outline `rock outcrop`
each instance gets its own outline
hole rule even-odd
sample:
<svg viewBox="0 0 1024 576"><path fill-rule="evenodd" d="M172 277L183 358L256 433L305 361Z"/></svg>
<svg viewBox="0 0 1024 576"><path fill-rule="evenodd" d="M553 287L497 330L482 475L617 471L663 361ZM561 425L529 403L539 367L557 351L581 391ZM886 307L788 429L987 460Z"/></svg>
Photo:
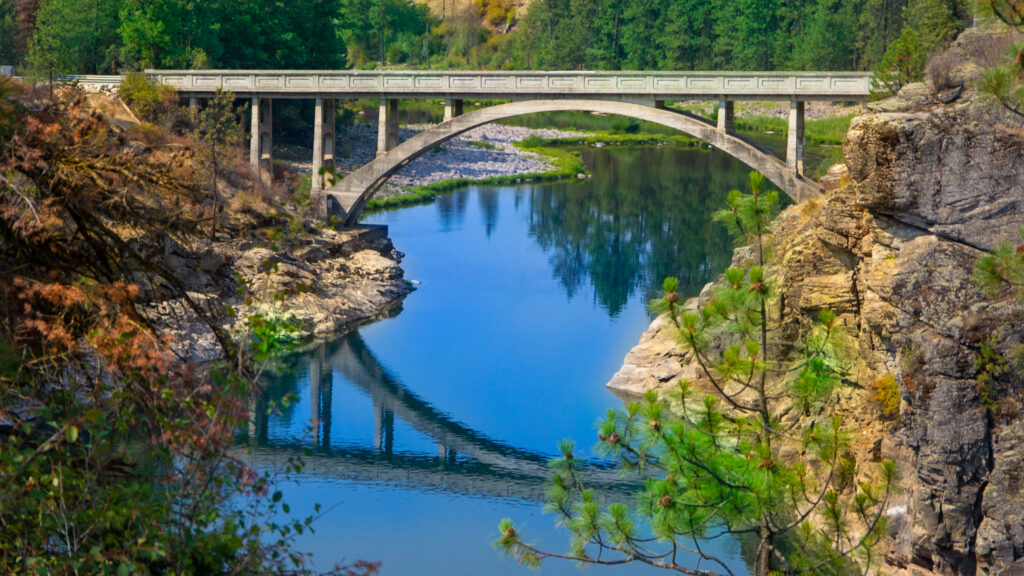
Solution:
<svg viewBox="0 0 1024 576"><path fill-rule="evenodd" d="M1024 425L1019 408L1024 392L1019 368L1004 370L988 385L980 387L975 363L986 342L1006 353L1023 340L1022 308L1009 291L989 299L970 279L977 259L1003 242L1021 242L1017 230L1024 221L1024 125L998 107L975 98L968 88L946 104L923 85L913 85L897 100L881 104L882 111L854 119L845 148L846 167L836 167L823 183L828 191L822 199L787 208L775 223L773 279L780 288L780 309L773 321L772 336L778 347L807 328L819 308L832 308L855 339L856 364L843 395L846 423L856 434L858 469L880 454L900 462L903 490L889 508L894 532L884 570L909 574L1024 575ZM653 323L608 386L623 392L637 393L700 374L679 349L664 320ZM872 400L871 383L892 374L900 384L902 403L899 419L887 421ZM710 287L688 305L698 306L710 298Z"/></svg>
<svg viewBox="0 0 1024 576"><path fill-rule="evenodd" d="M324 337L338 334L360 323L386 315L412 290L399 265L402 255L393 248L384 226L365 226L338 232L326 228L289 248L273 250L250 241L219 242L199 251L168 242L163 261L185 284L191 299L213 312L212 316L224 318L223 309L231 306L235 312L227 316L222 326L229 330L244 330L245 319L255 314L286 319L298 326L299 335ZM209 361L221 353L214 334L182 299L155 302L146 311L147 315L162 326L181 356L197 361Z"/></svg>

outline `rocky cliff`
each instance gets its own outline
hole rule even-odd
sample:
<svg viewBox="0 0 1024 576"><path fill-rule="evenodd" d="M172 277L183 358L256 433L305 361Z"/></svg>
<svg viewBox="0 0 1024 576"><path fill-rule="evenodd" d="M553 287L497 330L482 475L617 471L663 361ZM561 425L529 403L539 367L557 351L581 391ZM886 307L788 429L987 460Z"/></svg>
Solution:
<svg viewBox="0 0 1024 576"><path fill-rule="evenodd" d="M974 95L966 78L953 98L922 84L907 86L900 95L853 121L844 150L846 165L834 167L824 182L828 191L824 198L787 208L775 224L773 279L781 290L778 308L773 316L772 338L780 348L808 326L819 308L835 309L852 336L855 362L842 393L845 423L855 436L859 474L868 472L870 461L888 456L900 464L902 492L889 508L892 536L883 571L911 574L1024 574L1024 423L1019 408L1024 399L1021 369L999 365L981 385L976 362L987 344L1004 353L1022 342L1022 307L1009 292L989 299L970 279L977 258L1003 242L1021 242L1017 230L1024 221L1024 128L1019 119ZM608 386L631 394L659 387L683 377L699 379L699 372L678 349L663 319L656 320ZM889 375L895 378L901 399L899 417L887 417L873 400L873 384ZM692 306L711 297L708 287ZM741 248L734 258L746 257Z"/></svg>

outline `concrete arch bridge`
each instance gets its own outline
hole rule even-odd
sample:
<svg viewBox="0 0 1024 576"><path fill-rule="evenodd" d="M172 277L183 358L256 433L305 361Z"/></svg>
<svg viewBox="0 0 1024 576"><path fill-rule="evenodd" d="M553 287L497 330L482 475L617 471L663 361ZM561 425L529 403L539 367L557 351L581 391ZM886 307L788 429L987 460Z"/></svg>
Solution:
<svg viewBox="0 0 1024 576"><path fill-rule="evenodd" d="M209 71L183 70L166 71L152 70L146 72L154 80L174 87L195 106L220 88L252 100L250 161L259 173L268 173L273 151L271 111L273 99L315 99L312 191L321 211L339 216L347 226L355 225L366 203L389 177L423 153L473 128L502 119L539 112L586 111L627 116L672 127L723 150L764 175L797 202L820 194L819 184L804 176L803 164L805 103L809 101L865 101L870 98L871 74L847 72L559 72L315 71L254 70ZM320 169L334 162L336 99L376 98L380 100L377 158L326 189ZM789 117L786 159L778 158L734 134L734 102L739 101L789 101ZM442 99L446 102L444 122L398 144L398 106L401 99ZM718 101L718 117L715 123L666 108L666 101ZM510 101L463 114L463 102L467 99ZM82 85L110 86L120 79L116 77L79 77Z"/></svg>

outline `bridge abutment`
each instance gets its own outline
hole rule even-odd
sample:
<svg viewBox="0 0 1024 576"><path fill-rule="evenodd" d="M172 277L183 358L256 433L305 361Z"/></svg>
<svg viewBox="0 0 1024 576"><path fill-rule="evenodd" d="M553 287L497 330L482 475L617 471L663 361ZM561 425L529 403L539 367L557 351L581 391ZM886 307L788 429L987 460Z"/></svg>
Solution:
<svg viewBox="0 0 1024 576"><path fill-rule="evenodd" d="M793 100L790 104L789 121L787 135L787 167L803 177L804 171L805 123L805 102Z"/></svg>
<svg viewBox="0 0 1024 576"><path fill-rule="evenodd" d="M393 148L398 145L398 99L392 99L382 98L380 101L378 121L378 144L377 153L378 157L383 155Z"/></svg>

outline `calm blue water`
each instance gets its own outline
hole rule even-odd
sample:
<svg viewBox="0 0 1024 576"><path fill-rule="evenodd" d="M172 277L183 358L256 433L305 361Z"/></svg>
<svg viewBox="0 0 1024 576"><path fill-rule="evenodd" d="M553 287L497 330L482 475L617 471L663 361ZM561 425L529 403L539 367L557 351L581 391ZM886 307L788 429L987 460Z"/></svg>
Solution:
<svg viewBox="0 0 1024 576"><path fill-rule="evenodd" d="M294 391L300 401L254 423L255 462L269 464L311 448L305 472L283 488L294 514L309 514L315 502L328 509L298 546L313 553L318 568L356 559L382 560L384 575L530 574L491 548L500 518L511 517L530 540L559 553L567 549L568 535L554 528L554 517L540 513L546 464L560 438L577 438L577 453L587 457L596 438L595 424L608 409L623 406L604 386L651 320L644 304L667 274L681 277L683 289L692 295L727 266L732 247L724 231L710 221L710 211L721 208L728 190L745 184L747 169L718 152L665 148L585 150L593 178L580 182L510 187L472 187L426 205L366 217L367 222L388 225L395 247L405 253L406 278L420 282L395 317L376 322L291 360L292 371L271 380L272 396ZM628 500L634 489L610 470L594 469L591 482L611 499ZM734 571L746 571L734 541L708 544L729 559ZM575 564L549 560L540 574L579 574ZM587 570L593 574L637 574L649 572L640 566ZM309 430L313 417L321 424Z"/></svg>

